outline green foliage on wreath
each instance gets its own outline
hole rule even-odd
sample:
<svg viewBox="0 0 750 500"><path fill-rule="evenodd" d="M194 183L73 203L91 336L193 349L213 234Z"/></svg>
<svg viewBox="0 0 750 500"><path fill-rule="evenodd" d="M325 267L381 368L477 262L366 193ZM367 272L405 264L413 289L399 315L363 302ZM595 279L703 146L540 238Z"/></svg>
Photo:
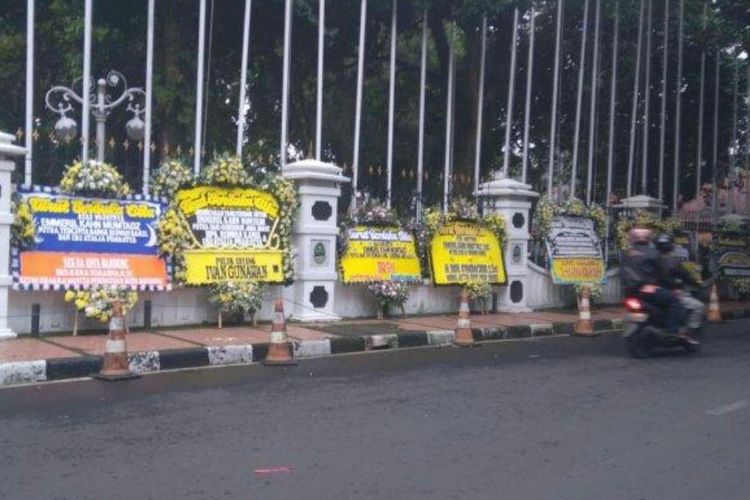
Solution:
<svg viewBox="0 0 750 500"><path fill-rule="evenodd" d="M661 219L651 213L643 211L636 211L633 215L621 217L616 226L616 233L617 243L620 250L625 250L630 246L629 237L629 233L632 228L637 227L647 228L651 230L656 234L666 233L674 236L680 231L682 226L679 221L673 218L665 218Z"/></svg>
<svg viewBox="0 0 750 500"><path fill-rule="evenodd" d="M293 253L291 237L293 218L298 206L297 194L293 183L276 172L274 167L254 164L255 175L251 175L238 157L224 154L215 158L202 172L197 181L190 176L184 176L179 184L168 186L173 198L177 190L196 186L235 187L251 187L272 194L279 203L279 221L276 229L283 255L283 263L284 285L294 282ZM184 284L185 278L184 251L196 248L189 225L180 212L174 198L157 225L157 234L161 254L172 258L173 280L176 285Z"/></svg>
<svg viewBox="0 0 750 500"><path fill-rule="evenodd" d="M65 194L84 196L108 198L122 198L132 193L131 188L114 166L107 163L90 160L85 164L78 160L67 167L60 182L60 191Z"/></svg>
<svg viewBox="0 0 750 500"><path fill-rule="evenodd" d="M433 236L438 229L446 223L460 221L475 223L489 230L496 235L501 246L506 239L507 225L504 217L500 214L491 213L480 215L476 203L473 199L458 197L451 202L447 211L443 213L440 207L436 206L425 208L422 220L413 220L410 225L417 241L417 249L422 265L423 274L429 274L429 247Z"/></svg>
<svg viewBox="0 0 750 500"><path fill-rule="evenodd" d="M534 215L533 220L531 233L533 238L538 241L543 241L549 233L551 227L552 219L556 216L574 216L590 218L594 221L595 231L600 238L606 237L606 212L601 206L594 204L587 207L584 202L577 198L573 198L561 204L555 204L550 198L545 196L538 201Z"/></svg>
<svg viewBox="0 0 750 500"><path fill-rule="evenodd" d="M34 248L36 230L31 209L28 203L14 195L12 211L14 215L14 219L11 228L11 246L20 250L24 250Z"/></svg>
<svg viewBox="0 0 750 500"><path fill-rule="evenodd" d="M153 175L151 181L151 194L156 197L171 199L179 188L192 182L193 173L189 167L185 165L185 163L178 159L172 159L171 158L163 161Z"/></svg>
<svg viewBox="0 0 750 500"><path fill-rule="evenodd" d="M209 301L215 305L221 312L228 315L235 314L253 314L261 308L264 299L266 288L263 284L250 281L237 282L231 281L227 281L209 285L208 292Z"/></svg>

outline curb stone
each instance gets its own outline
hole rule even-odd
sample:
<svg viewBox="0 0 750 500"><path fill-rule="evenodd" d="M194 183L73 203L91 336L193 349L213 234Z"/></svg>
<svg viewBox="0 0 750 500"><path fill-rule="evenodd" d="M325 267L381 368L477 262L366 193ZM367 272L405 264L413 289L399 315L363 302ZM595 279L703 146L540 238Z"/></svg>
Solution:
<svg viewBox="0 0 750 500"><path fill-rule="evenodd" d="M102 357L98 356L83 356L81 357L75 357L50 359L46 361L46 372L47 380L59 380L84 377L90 376L100 371L102 363Z"/></svg>
<svg viewBox="0 0 750 500"><path fill-rule="evenodd" d="M253 344L245 345L231 345L215 347L211 346L207 348L207 352L209 365L213 366L234 364L253 363Z"/></svg>
<svg viewBox="0 0 750 500"><path fill-rule="evenodd" d="M138 374L189 368L257 363L265 359L268 351L268 343L215 346L136 352L129 355L130 370ZM296 358L307 358L381 350L392 350L404 348L449 346L453 344L455 334L453 330L434 330L430 331L411 331L395 334L384 334L354 337L336 337L328 339L295 342L293 346ZM57 358L42 360L0 363L0 387L22 384L87 377L101 370L102 356L86 355L78 357ZM523 339L556 335L569 335L573 333L574 322L556 322L526 325L502 326L471 329L474 339L479 342L487 341ZM623 320L594 320L594 330L598 333L621 330L625 327ZM750 318L750 309L722 313L722 320Z"/></svg>
<svg viewBox="0 0 750 500"><path fill-rule="evenodd" d="M543 323L541 324L534 324L530 325L531 333L531 337L548 336L554 334L554 327L552 323Z"/></svg>
<svg viewBox="0 0 750 500"><path fill-rule="evenodd" d="M36 360L32 361L12 362L0 364L0 386L5 385L11 385L47 381L46 366L46 360Z"/></svg>

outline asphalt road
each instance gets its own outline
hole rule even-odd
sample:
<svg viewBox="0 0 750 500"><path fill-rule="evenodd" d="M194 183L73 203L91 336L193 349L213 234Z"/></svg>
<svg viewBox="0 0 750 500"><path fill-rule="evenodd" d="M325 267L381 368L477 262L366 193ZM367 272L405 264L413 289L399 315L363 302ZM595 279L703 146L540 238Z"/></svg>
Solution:
<svg viewBox="0 0 750 500"><path fill-rule="evenodd" d="M701 355L672 354L645 361L630 360L623 354L619 337L610 334L595 339L559 338L491 344L468 350L453 348L411 350L302 361L296 368L276 368L257 366L199 370L157 375L115 384L82 381L0 390L0 498L32 500L171 499L592 499L750 499L750 335L747 321L710 329Z"/></svg>

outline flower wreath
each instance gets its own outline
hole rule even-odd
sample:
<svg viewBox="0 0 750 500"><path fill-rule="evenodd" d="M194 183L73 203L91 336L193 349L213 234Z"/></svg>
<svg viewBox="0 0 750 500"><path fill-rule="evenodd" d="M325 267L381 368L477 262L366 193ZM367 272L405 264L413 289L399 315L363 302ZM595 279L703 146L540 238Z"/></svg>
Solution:
<svg viewBox="0 0 750 500"><path fill-rule="evenodd" d="M85 164L78 160L67 167L60 182L59 188L62 193L73 195L106 198L121 198L132 194L132 190L115 167L107 163L90 160Z"/></svg>
<svg viewBox="0 0 750 500"><path fill-rule="evenodd" d="M492 296L492 287L489 283L483 282L473 282L468 284L467 282L466 287L468 294L470 300L483 300L487 299Z"/></svg>
<svg viewBox="0 0 750 500"><path fill-rule="evenodd" d="M425 209L422 221L412 221L413 230L417 240L417 249L422 265L423 273L429 273L429 246L433 236L438 229L446 223L460 221L476 223L489 230L496 235L501 245L506 238L507 225L504 217L500 214L492 213L480 214L475 201L467 198L459 197L452 201L447 212L443 213L440 207L435 206Z"/></svg>
<svg viewBox="0 0 750 500"><path fill-rule="evenodd" d="M573 216L584 217L592 219L594 223L597 235L601 238L606 237L606 212L601 206L594 204L587 206L582 200L575 198L570 199L564 203L558 204L554 203L549 197L542 197L537 204L533 219L532 230L532 238L538 241L542 241L546 238L550 231L552 220L555 216Z"/></svg>
<svg viewBox="0 0 750 500"><path fill-rule="evenodd" d="M253 316L253 320L255 320L255 312L261 308L265 294L265 287L259 283L250 281L240 282L227 281L212 285L210 286L209 301L216 305L221 312L229 315L249 313Z"/></svg>
<svg viewBox="0 0 750 500"><path fill-rule="evenodd" d="M21 200L19 196L14 195L12 202L12 210L14 215L14 219L11 228L11 246L20 250L24 250L33 248L35 242L36 230L30 206L27 202Z"/></svg>
<svg viewBox="0 0 750 500"><path fill-rule="evenodd" d="M199 186L232 187L252 187L271 194L278 200L280 209L277 232L282 250L284 285L294 282L293 254L291 240L293 217L298 205L297 193L293 183L280 175L265 168L258 168L258 175L251 175L238 157L225 154L215 158L201 173L197 179L193 179L191 175L185 175L185 171L190 172L179 160L171 160L163 164L154 177L154 189L172 196L180 188ZM172 256L174 283L179 285L185 282L185 268L184 251L195 247L189 225L178 209L173 199L157 226L157 235L161 254ZM209 285L209 299L225 312L253 311L257 309L262 298L264 287L256 283L227 282Z"/></svg>
<svg viewBox="0 0 750 500"><path fill-rule="evenodd" d="M590 299L595 299L599 298L603 296L603 287L601 283L592 282L590 283L577 283L573 285L576 292L576 296L580 296L584 288L588 290Z"/></svg>
<svg viewBox="0 0 750 500"><path fill-rule="evenodd" d="M104 198L122 198L131 194L132 190L115 167L107 163L90 160L86 163L77 161L66 167L59 186L59 192L70 195ZM72 302L77 311L84 312L85 316L105 323L111 318L114 302L121 301L124 315L134 307L138 299L138 294L129 288L95 286L80 290L69 290L64 293L65 302ZM14 221L12 231L12 239L17 248L28 249L33 247L35 232L33 218L29 204L16 199Z"/></svg>
<svg viewBox="0 0 750 500"><path fill-rule="evenodd" d="M717 223L717 232L720 236L723 233L745 234L746 217L735 214L729 214L720 217ZM739 294L746 296L750 293L750 278L741 276L726 276L725 274L724 278L731 283Z"/></svg>
<svg viewBox="0 0 750 500"><path fill-rule="evenodd" d="M633 215L621 217L616 226L616 232L617 244L620 250L625 250L630 246L629 235L630 230L635 227L644 227L650 229L656 233L667 233L675 236L681 229L681 225L679 221L673 218L667 218L661 219L654 215L644 211L636 211Z"/></svg>
<svg viewBox="0 0 750 500"><path fill-rule="evenodd" d="M402 228L397 212L378 201L367 199L351 214L341 218L339 225L339 235L337 239L337 250L339 257L344 254L348 245L348 236L351 229L358 225L364 225L398 229ZM398 282L387 280L368 284L367 289L375 298L381 311L386 309L391 305L403 307L409 297L409 284L404 282Z"/></svg>
<svg viewBox="0 0 750 500"><path fill-rule="evenodd" d="M117 300L121 303L124 315L136 305L138 299L138 295L135 291L123 288L108 288L99 286L91 288L87 290L69 290L65 292L64 298L65 302L73 303L76 309L85 313L86 317L98 320L103 323L108 322L111 318L114 304Z"/></svg>
<svg viewBox="0 0 750 500"><path fill-rule="evenodd" d="M730 281L734 287L737 292L744 297L748 296L750 293L750 278L746 277L731 277Z"/></svg>
<svg viewBox="0 0 750 500"><path fill-rule="evenodd" d="M192 182L193 176L193 172L180 159L169 158L162 162L159 167L153 174L151 180L151 194L156 197L171 199L177 190L182 186L188 185Z"/></svg>

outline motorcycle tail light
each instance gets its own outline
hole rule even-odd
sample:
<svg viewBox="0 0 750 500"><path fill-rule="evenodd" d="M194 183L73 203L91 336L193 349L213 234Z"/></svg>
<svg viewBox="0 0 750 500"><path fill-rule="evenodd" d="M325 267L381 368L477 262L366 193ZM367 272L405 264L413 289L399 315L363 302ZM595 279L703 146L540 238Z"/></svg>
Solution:
<svg viewBox="0 0 750 500"><path fill-rule="evenodd" d="M626 298L625 301L625 306L626 310L631 311L641 311L642 309L642 305L640 301L640 300L630 297L632 298Z"/></svg>

